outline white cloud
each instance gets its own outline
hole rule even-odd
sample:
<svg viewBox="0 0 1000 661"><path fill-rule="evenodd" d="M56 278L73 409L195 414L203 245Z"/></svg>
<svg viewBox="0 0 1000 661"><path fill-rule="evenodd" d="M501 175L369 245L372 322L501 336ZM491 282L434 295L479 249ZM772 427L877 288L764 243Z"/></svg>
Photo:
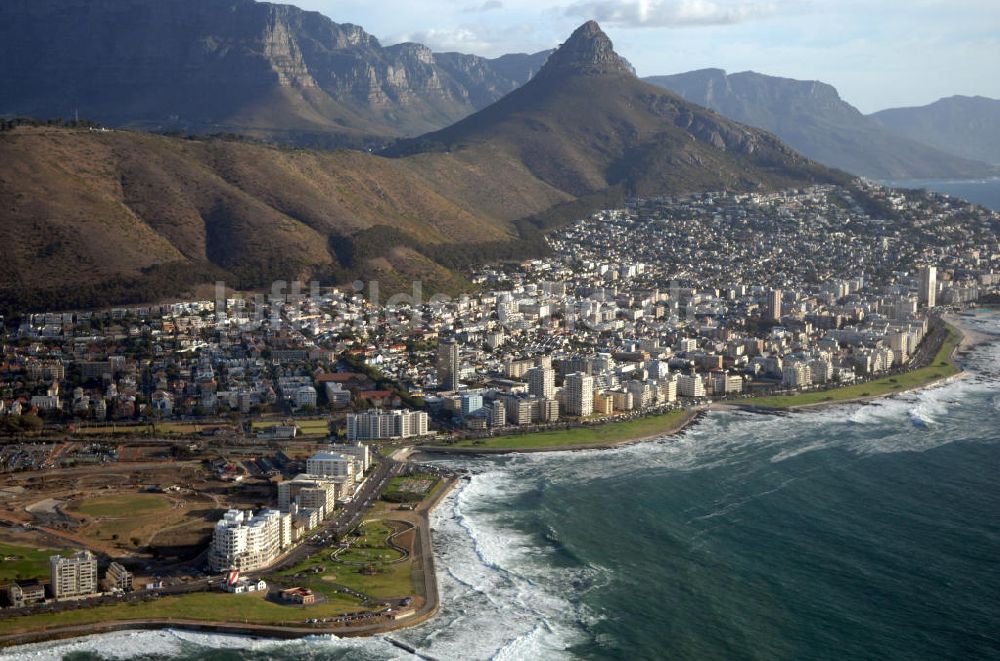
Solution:
<svg viewBox="0 0 1000 661"><path fill-rule="evenodd" d="M502 0L487 0L477 5L472 5L464 7L461 11L467 13L475 13L484 12L503 9L504 7Z"/></svg>
<svg viewBox="0 0 1000 661"><path fill-rule="evenodd" d="M622 27L678 27L735 24L770 16L778 12L775 2L755 2L743 0L732 2L716 2L712 0L580 0L564 8L565 15L591 19L610 25Z"/></svg>
<svg viewBox="0 0 1000 661"><path fill-rule="evenodd" d="M385 44L392 44L404 42L414 42L424 44L436 52L452 52L472 53L486 57L493 57L516 51L533 52L543 50L552 46L543 40L539 41L533 26L529 24L518 24L500 27L477 24L469 24L450 28L433 28L419 31L390 34L380 41Z"/></svg>

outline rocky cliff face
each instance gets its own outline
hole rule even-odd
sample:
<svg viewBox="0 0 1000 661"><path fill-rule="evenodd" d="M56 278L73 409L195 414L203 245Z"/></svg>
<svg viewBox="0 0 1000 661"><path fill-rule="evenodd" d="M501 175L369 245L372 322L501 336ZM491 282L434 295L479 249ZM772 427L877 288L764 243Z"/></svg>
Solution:
<svg viewBox="0 0 1000 661"><path fill-rule="evenodd" d="M540 73L546 76L558 77L569 74L578 75L614 75L635 76L635 71L632 65L614 51L613 44L595 21L589 21L575 30L566 42L557 49L548 60Z"/></svg>
<svg viewBox="0 0 1000 661"><path fill-rule="evenodd" d="M547 53L509 56L495 60L456 54L435 54L419 43L385 47L358 26L335 23L323 15L289 6L243 0L8 0L0 5L0 58L7 70L0 82L0 114L26 114L44 118L73 115L116 124L152 128L244 132L278 139L332 131L350 137L407 135L442 127L481 108L526 82L541 65Z"/></svg>
<svg viewBox="0 0 1000 661"><path fill-rule="evenodd" d="M706 107L737 121L770 131L801 153L822 163L857 174L877 178L965 177L989 176L995 170L988 165L963 158L941 145L930 146L892 133L842 99L834 87L820 81L805 81L769 76L753 72L729 74L720 69L705 69L676 75L649 77L645 81L672 91L687 100Z"/></svg>

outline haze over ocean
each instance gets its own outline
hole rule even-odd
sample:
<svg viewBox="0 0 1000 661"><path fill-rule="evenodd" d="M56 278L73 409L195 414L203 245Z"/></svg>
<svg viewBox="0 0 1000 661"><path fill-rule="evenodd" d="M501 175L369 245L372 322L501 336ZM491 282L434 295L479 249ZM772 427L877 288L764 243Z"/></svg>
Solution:
<svg viewBox="0 0 1000 661"><path fill-rule="evenodd" d="M445 607L431 623L391 635L435 659L660 658L739 659L943 658L982 659L1000 657L1000 572L1000 491L995 487L1000 454L1000 314L985 311L967 324L995 338L967 356L968 376L949 384L865 405L849 405L784 417L715 412L681 437L614 450L448 460L474 472L471 482L449 496L432 517ZM164 631L125 633L34 645L7 652L15 658L350 659L414 658L385 638L340 640L325 637L285 642Z"/></svg>
<svg viewBox="0 0 1000 661"><path fill-rule="evenodd" d="M895 180L883 182L887 185L905 188L922 188L964 199L1000 212L1000 179L985 179L983 180L955 181L939 180Z"/></svg>

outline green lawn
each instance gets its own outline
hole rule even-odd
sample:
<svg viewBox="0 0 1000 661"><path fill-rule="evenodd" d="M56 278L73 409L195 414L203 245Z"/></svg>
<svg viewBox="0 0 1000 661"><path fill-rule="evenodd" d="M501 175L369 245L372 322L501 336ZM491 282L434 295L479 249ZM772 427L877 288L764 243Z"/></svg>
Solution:
<svg viewBox="0 0 1000 661"><path fill-rule="evenodd" d="M401 558L401 553L388 545L387 538L398 530L386 521L376 520L362 526L363 536L359 538L351 537L353 547L341 553L336 561L332 557L332 549L323 551L280 573L283 583L301 585L328 596L337 594L337 586L341 585L376 599L403 597L415 594L412 576L412 562L408 560L401 562L392 562ZM367 568L374 568L377 573L371 574L362 573ZM296 574L305 574L299 578L292 578ZM322 568L322 572L316 572L316 568Z"/></svg>
<svg viewBox="0 0 1000 661"><path fill-rule="evenodd" d="M504 436L488 439L470 439L457 443L456 447L510 449L514 450L537 449L546 449L562 447L611 444L669 433L673 431L691 412L681 409L657 416L651 416L619 423L611 422L603 424L557 431L532 433Z"/></svg>
<svg viewBox="0 0 1000 661"><path fill-rule="evenodd" d="M73 505L73 509L81 514L92 517L110 517L119 518L148 515L158 511L170 509L171 505L170 501L160 495L152 494L132 494L117 496L89 498Z"/></svg>
<svg viewBox="0 0 1000 661"><path fill-rule="evenodd" d="M49 558L53 555L70 555L73 551L40 548L34 547L0 543L0 581L19 580L25 580L39 578L45 578L49 576Z"/></svg>
<svg viewBox="0 0 1000 661"><path fill-rule="evenodd" d="M435 493L441 481L438 476L427 473L418 473L416 474L399 476L392 479L382 494L382 499L396 503L417 503Z"/></svg>
<svg viewBox="0 0 1000 661"><path fill-rule="evenodd" d="M860 384L841 387L830 390L796 394L735 400L734 403L769 408L784 408L833 402L868 397L879 397L915 388L955 374L960 370L950 361L950 355L961 339L959 333L949 325L948 335L930 365L913 371Z"/></svg>
<svg viewBox="0 0 1000 661"><path fill-rule="evenodd" d="M264 624L301 624L307 618L327 617L363 610L356 599L341 594L327 595L326 601L304 609L266 601L263 594L256 593L236 595L219 592L204 592L158 598L148 602L121 604L78 609L59 613L25 616L0 620L0 634L109 621L154 618L178 618L211 621L246 622Z"/></svg>
<svg viewBox="0 0 1000 661"><path fill-rule="evenodd" d="M298 427L303 435L320 435L324 436L329 434L329 420L323 418L319 419L314 419L294 420L294 424ZM279 425L287 424L281 420L260 420L251 422L251 426L253 430L265 429Z"/></svg>

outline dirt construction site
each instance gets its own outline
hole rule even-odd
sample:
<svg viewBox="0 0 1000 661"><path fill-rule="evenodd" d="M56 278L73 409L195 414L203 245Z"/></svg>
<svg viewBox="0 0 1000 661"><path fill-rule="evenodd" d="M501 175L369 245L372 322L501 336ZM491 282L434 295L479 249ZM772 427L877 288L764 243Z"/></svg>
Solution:
<svg viewBox="0 0 1000 661"><path fill-rule="evenodd" d="M152 567L197 561L208 545L213 527L222 511L230 507L255 508L268 501L268 485L237 485L219 480L201 461L162 460L78 467L5 474L0 480L0 540L17 543L36 538L65 547L83 547L128 564Z"/></svg>

